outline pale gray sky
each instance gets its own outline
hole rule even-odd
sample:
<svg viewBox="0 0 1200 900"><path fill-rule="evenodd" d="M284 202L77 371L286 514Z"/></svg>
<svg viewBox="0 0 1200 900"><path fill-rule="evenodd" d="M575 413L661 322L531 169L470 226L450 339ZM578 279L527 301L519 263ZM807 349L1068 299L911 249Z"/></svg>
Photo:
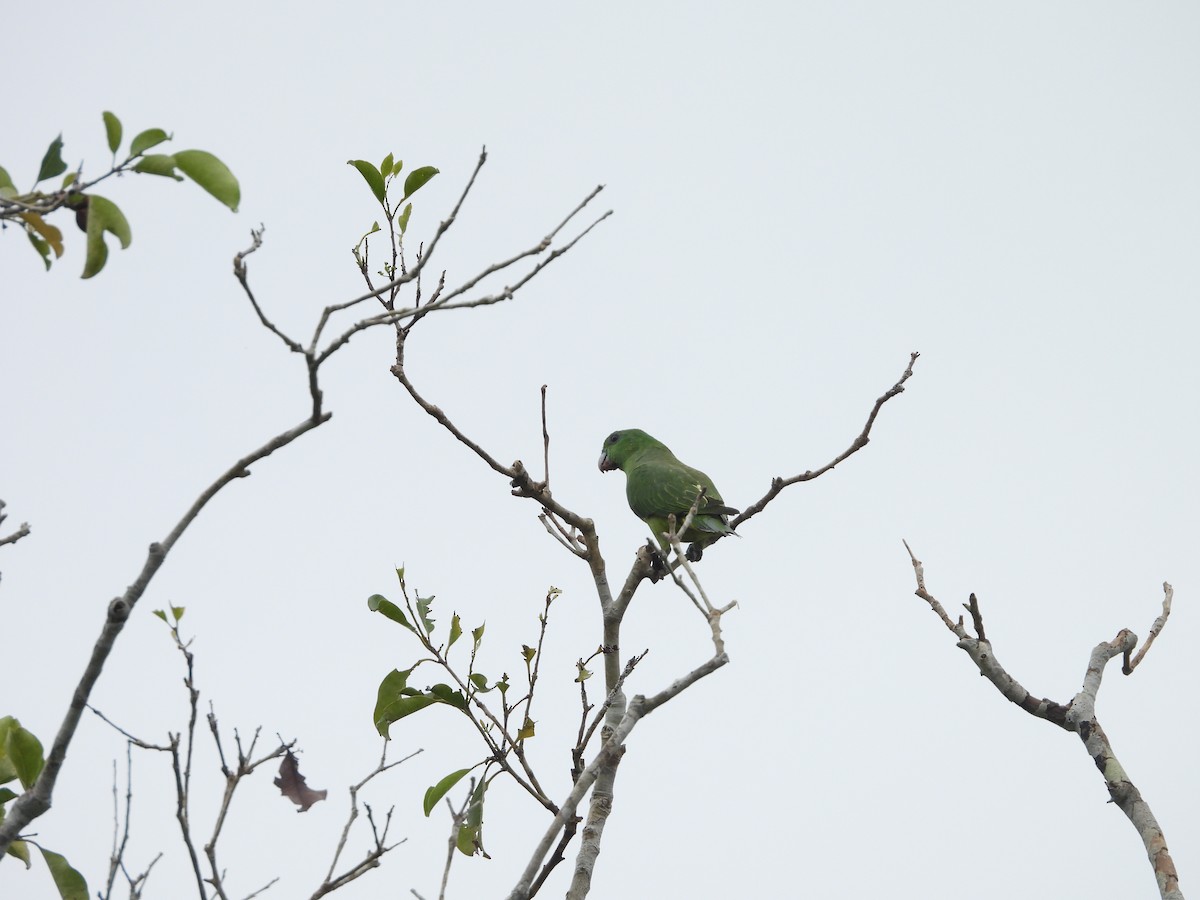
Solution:
<svg viewBox="0 0 1200 900"><path fill-rule="evenodd" d="M426 236L451 207L485 142L491 158L436 263L453 280L535 242L598 182L614 216L507 305L427 320L413 336L409 369L420 387L502 460L539 458L538 386L548 383L556 497L597 521L612 573L624 568L644 535L615 476L596 471L601 438L616 427L644 427L709 474L735 507L844 450L914 349L923 353L907 392L885 406L869 447L821 480L792 488L700 567L710 593L742 604L724 620L732 664L650 717L629 741L593 892L594 897L1153 897L1154 883L1138 839L1077 740L1005 703L917 597L901 537L925 560L930 589L949 607L978 592L997 655L1032 692L1065 702L1079 689L1091 647L1127 626L1145 636L1169 579L1177 594L1172 621L1133 679L1109 667L1098 710L1122 762L1162 823L1186 891L1200 866L1194 741L1200 736L1196 441L1200 119L1199 11L1186 3L787 3L729 9L695 5L205 4L202 10L116 2L102 10L70 3L56 26L30 4L6 12L7 103L0 162L24 186L59 130L69 163L105 164L101 110L116 111L130 134L155 125L226 160L243 184L236 217L191 185L128 177L102 190L127 212L135 238L93 282L81 282L82 235L67 228L68 256L48 276L16 229L2 235L0 497L34 535L0 552L0 606L7 624L1 706L49 742L110 600L210 478L307 409L302 369L257 323L230 273L230 259L262 221L267 244L250 262L257 295L284 328L306 334L322 307L361 291L349 250L377 213L349 158L396 155L443 171L417 198L411 233ZM184 604L201 688L225 727L299 738L305 775L332 798L298 817L263 774L243 788L224 844L231 888L241 897L280 874L268 897L306 897L321 878L344 817L346 788L379 754L370 719L379 678L417 656L405 633L366 613L369 593L395 594L393 565L467 624L488 623L485 671L516 673L548 584L560 586L545 656L536 758L554 795L564 795L578 707L573 662L598 644L598 612L586 570L551 541L525 504L410 403L389 374L391 341L380 333L356 339L325 374L331 423L259 466L206 510L154 580L93 698L98 707L141 737L160 741L185 720L180 662L152 608ZM454 716L436 709L395 728L397 750L426 752L376 785L372 806L396 805L396 832L410 841L341 898L436 896L447 821L419 813L425 787L481 754ZM99 884L110 844L111 760L124 752L115 733L86 718L40 836ZM626 626L627 650L651 649L631 689L651 693L709 654L706 626L673 587L645 588ZM504 897L545 825L543 811L506 786L489 796L486 859L456 861L451 897ZM164 759L137 756L133 865L165 851L149 895L190 896ZM194 817L205 835L220 786L203 736ZM53 897L47 876L0 866L4 896ZM569 863L542 895L562 896Z"/></svg>

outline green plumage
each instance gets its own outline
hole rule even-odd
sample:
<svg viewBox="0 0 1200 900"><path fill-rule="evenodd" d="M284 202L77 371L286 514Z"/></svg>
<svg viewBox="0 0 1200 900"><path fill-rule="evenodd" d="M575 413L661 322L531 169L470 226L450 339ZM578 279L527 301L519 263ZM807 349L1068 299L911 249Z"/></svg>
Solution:
<svg viewBox="0 0 1200 900"><path fill-rule="evenodd" d="M700 491L704 492L691 526L680 538L691 543L688 552L689 559L698 560L704 548L726 534L734 534L727 517L739 511L725 505L722 497L706 474L681 462L664 444L637 428L613 432L605 439L599 465L600 471L623 470L627 476L626 494L631 510L649 526L664 551L669 548L662 536L669 528L668 516L675 514L677 527L681 525Z"/></svg>

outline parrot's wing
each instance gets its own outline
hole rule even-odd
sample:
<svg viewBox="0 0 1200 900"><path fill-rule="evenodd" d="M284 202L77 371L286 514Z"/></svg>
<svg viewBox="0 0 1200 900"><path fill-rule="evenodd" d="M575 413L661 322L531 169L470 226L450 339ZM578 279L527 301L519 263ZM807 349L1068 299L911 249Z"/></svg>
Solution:
<svg viewBox="0 0 1200 900"><path fill-rule="evenodd" d="M698 510L698 514L713 515L736 514L736 510L725 506L711 481L704 473L673 460L663 460L639 465L628 474L627 495L632 511L641 519L674 514L680 519L687 514L702 488L705 493Z"/></svg>

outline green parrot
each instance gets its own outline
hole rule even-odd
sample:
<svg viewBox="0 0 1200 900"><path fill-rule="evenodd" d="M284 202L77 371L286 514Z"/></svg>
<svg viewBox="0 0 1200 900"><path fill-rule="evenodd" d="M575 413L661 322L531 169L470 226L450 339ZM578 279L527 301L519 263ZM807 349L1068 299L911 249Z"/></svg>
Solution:
<svg viewBox="0 0 1200 900"><path fill-rule="evenodd" d="M735 534L727 517L740 511L725 505L711 479L704 473L683 463L662 443L639 429L614 431L605 439L599 465L601 472L623 469L627 477L626 494L631 510L648 525L665 553L670 547L661 535L669 529L668 515L675 514L676 526L681 525L700 491L705 491L690 528L680 538L691 543L687 552L688 560L699 561L704 548L724 535Z"/></svg>

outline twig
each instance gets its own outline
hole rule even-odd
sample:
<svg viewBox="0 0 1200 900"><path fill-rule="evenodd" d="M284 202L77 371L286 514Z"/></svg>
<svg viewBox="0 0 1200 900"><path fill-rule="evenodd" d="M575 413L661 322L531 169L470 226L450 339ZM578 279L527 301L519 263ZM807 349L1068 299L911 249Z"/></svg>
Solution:
<svg viewBox="0 0 1200 900"><path fill-rule="evenodd" d="M113 761L113 837L108 876L105 887L100 896L106 900L111 900L117 872L122 868L125 851L128 844L132 802L132 741L126 741L127 773L126 782L124 828L120 828L118 788L118 770L116 760Z"/></svg>
<svg viewBox="0 0 1200 900"><path fill-rule="evenodd" d="M811 470L787 479L779 477L772 479L771 487L765 495L732 520L731 525L735 528L759 513L785 488L793 484L810 481L829 471L867 445L874 422L884 403L903 392L905 383L913 375L913 366L921 354L913 352L906 368L897 382L876 400L863 429L846 450L828 463L815 470Z"/></svg>
<svg viewBox="0 0 1200 900"><path fill-rule="evenodd" d="M577 816L566 822L560 839L552 854L546 861L530 888L528 896L531 898L537 894L550 874L559 864L565 860L565 851L573 839L577 831L580 820Z"/></svg>
<svg viewBox="0 0 1200 900"><path fill-rule="evenodd" d="M582 721L580 735L575 749L572 754L577 764L581 763L583 754L595 731L619 697L625 682L634 669L649 653L649 648L630 658L622 671L617 683L609 691L604 701L584 733ZM585 697L585 716L588 709Z"/></svg>
<svg viewBox="0 0 1200 900"><path fill-rule="evenodd" d="M30 525L26 522L20 525L16 531L6 536L0 537L0 546L8 544L13 544L29 535L31 531ZM2 512L7 503L0 499L0 525L4 522L7 516Z"/></svg>
<svg viewBox="0 0 1200 900"><path fill-rule="evenodd" d="M986 639L982 615L976 595L971 592L968 604L963 604L964 608L971 614L973 625L977 638L982 641Z"/></svg>
<svg viewBox="0 0 1200 900"><path fill-rule="evenodd" d="M1138 666L1165 625L1170 614L1173 597L1173 588L1168 582L1163 582L1164 598L1162 604L1162 612L1152 625L1147 638L1135 657L1131 661L1128 652L1125 653L1122 671L1126 675L1132 674L1133 670Z"/></svg>
<svg viewBox="0 0 1200 900"><path fill-rule="evenodd" d="M334 872L345 846L352 827L358 816L358 792L369 782L377 776L397 766L423 752L419 749L398 760L387 764L386 757L389 744L385 739L379 762L374 769L361 780L349 788L350 800L350 812L341 833L330 867L322 884L313 896L315 898L322 896L322 891L328 893L356 878L378 865L378 859L391 848L382 849L377 841L376 847L361 861L341 875L335 877Z"/></svg>
<svg viewBox="0 0 1200 900"><path fill-rule="evenodd" d="M248 270L244 259L262 247L262 236L266 227L260 224L259 228L251 230L252 243L250 247L236 254L234 260L234 273L236 278L241 285L262 325L272 333L279 337L288 349L294 352L304 354L304 348L296 341L285 334L267 318L257 300L248 282Z"/></svg>
<svg viewBox="0 0 1200 900"><path fill-rule="evenodd" d="M446 806L451 816L451 826L450 833L447 843L447 853L439 889L438 900L445 900L448 882L457 847L460 832L475 793L476 780L473 776L469 782L470 787L465 796L461 808L455 809L449 798L446 798Z"/></svg>
<svg viewBox="0 0 1200 900"><path fill-rule="evenodd" d="M99 710L88 704L87 708L116 731L126 738L129 742L138 747L144 749L166 752L170 752L170 747L165 745L155 745L138 738L116 724Z"/></svg>
<svg viewBox="0 0 1200 900"><path fill-rule="evenodd" d="M543 441L544 474L543 483L548 490L550 482L549 459L549 445L550 441L547 424L546 405L547 385L543 384L540 389L541 401L541 417Z"/></svg>

